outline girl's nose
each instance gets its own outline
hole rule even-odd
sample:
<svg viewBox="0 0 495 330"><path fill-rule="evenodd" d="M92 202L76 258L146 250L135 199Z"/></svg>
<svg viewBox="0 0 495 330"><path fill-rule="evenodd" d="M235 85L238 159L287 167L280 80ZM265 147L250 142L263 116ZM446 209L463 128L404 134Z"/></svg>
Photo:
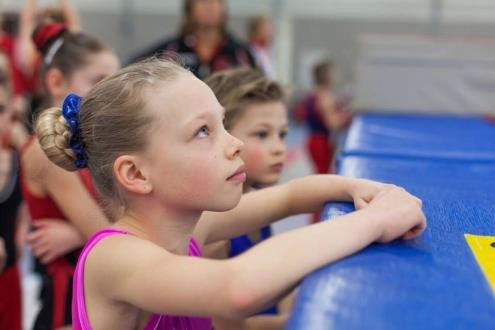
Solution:
<svg viewBox="0 0 495 330"><path fill-rule="evenodd" d="M227 132L228 138L228 145L226 149L226 155L228 159L234 159L239 156L244 144L242 141L228 133Z"/></svg>

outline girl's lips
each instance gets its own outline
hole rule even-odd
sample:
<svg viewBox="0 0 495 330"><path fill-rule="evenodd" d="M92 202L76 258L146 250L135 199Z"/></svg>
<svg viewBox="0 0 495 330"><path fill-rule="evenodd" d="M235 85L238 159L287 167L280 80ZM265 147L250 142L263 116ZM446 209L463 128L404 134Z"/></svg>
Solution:
<svg viewBox="0 0 495 330"><path fill-rule="evenodd" d="M245 182L246 178L245 166L243 165L241 165L236 171L236 172L227 178L227 181L240 182Z"/></svg>
<svg viewBox="0 0 495 330"><path fill-rule="evenodd" d="M277 163L275 164L270 166L270 169L276 172L281 172L283 168L284 163Z"/></svg>

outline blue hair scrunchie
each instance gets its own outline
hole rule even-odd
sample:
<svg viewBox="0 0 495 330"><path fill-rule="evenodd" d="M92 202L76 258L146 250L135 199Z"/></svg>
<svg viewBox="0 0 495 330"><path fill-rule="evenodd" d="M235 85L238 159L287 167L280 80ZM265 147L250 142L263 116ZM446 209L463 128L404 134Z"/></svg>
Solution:
<svg viewBox="0 0 495 330"><path fill-rule="evenodd" d="M76 155L75 166L80 169L87 167L87 156L83 145L81 139L79 132L79 116L80 106L82 98L74 94L69 94L65 99L63 105L62 112L63 116L66 120L70 128L71 135L69 141L69 147L74 151Z"/></svg>

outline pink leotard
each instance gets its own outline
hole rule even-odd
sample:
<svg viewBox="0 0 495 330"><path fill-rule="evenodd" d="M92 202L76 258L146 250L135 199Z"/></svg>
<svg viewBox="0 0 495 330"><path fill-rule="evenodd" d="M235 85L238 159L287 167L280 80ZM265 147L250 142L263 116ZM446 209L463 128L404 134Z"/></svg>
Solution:
<svg viewBox="0 0 495 330"><path fill-rule="evenodd" d="M86 244L79 258L74 275L73 286L72 311L72 326L74 330L92 330L88 317L85 304L84 289L84 267L87 256L94 246L103 239L109 236L118 234L125 235L130 234L122 230L111 228L106 228L93 235ZM176 316L153 314L143 330L212 330L212 324L210 318L205 318L182 316ZM191 238L189 246L189 256L193 256L200 257L202 254L199 246L195 240Z"/></svg>

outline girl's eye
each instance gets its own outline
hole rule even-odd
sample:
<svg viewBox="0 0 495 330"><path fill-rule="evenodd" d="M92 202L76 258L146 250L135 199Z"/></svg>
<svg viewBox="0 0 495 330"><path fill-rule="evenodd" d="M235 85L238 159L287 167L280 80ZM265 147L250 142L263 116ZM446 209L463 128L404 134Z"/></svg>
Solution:
<svg viewBox="0 0 495 330"><path fill-rule="evenodd" d="M283 141L286 137L288 132L287 131L283 131L281 132L280 133L280 137Z"/></svg>
<svg viewBox="0 0 495 330"><path fill-rule="evenodd" d="M195 135L199 138L204 138L209 136L210 135L210 131L208 127L209 126L204 125L197 131Z"/></svg>
<svg viewBox="0 0 495 330"><path fill-rule="evenodd" d="M258 131L260 132L255 132L255 134L254 134L257 138L262 139L264 139L268 137L268 132L262 131Z"/></svg>

